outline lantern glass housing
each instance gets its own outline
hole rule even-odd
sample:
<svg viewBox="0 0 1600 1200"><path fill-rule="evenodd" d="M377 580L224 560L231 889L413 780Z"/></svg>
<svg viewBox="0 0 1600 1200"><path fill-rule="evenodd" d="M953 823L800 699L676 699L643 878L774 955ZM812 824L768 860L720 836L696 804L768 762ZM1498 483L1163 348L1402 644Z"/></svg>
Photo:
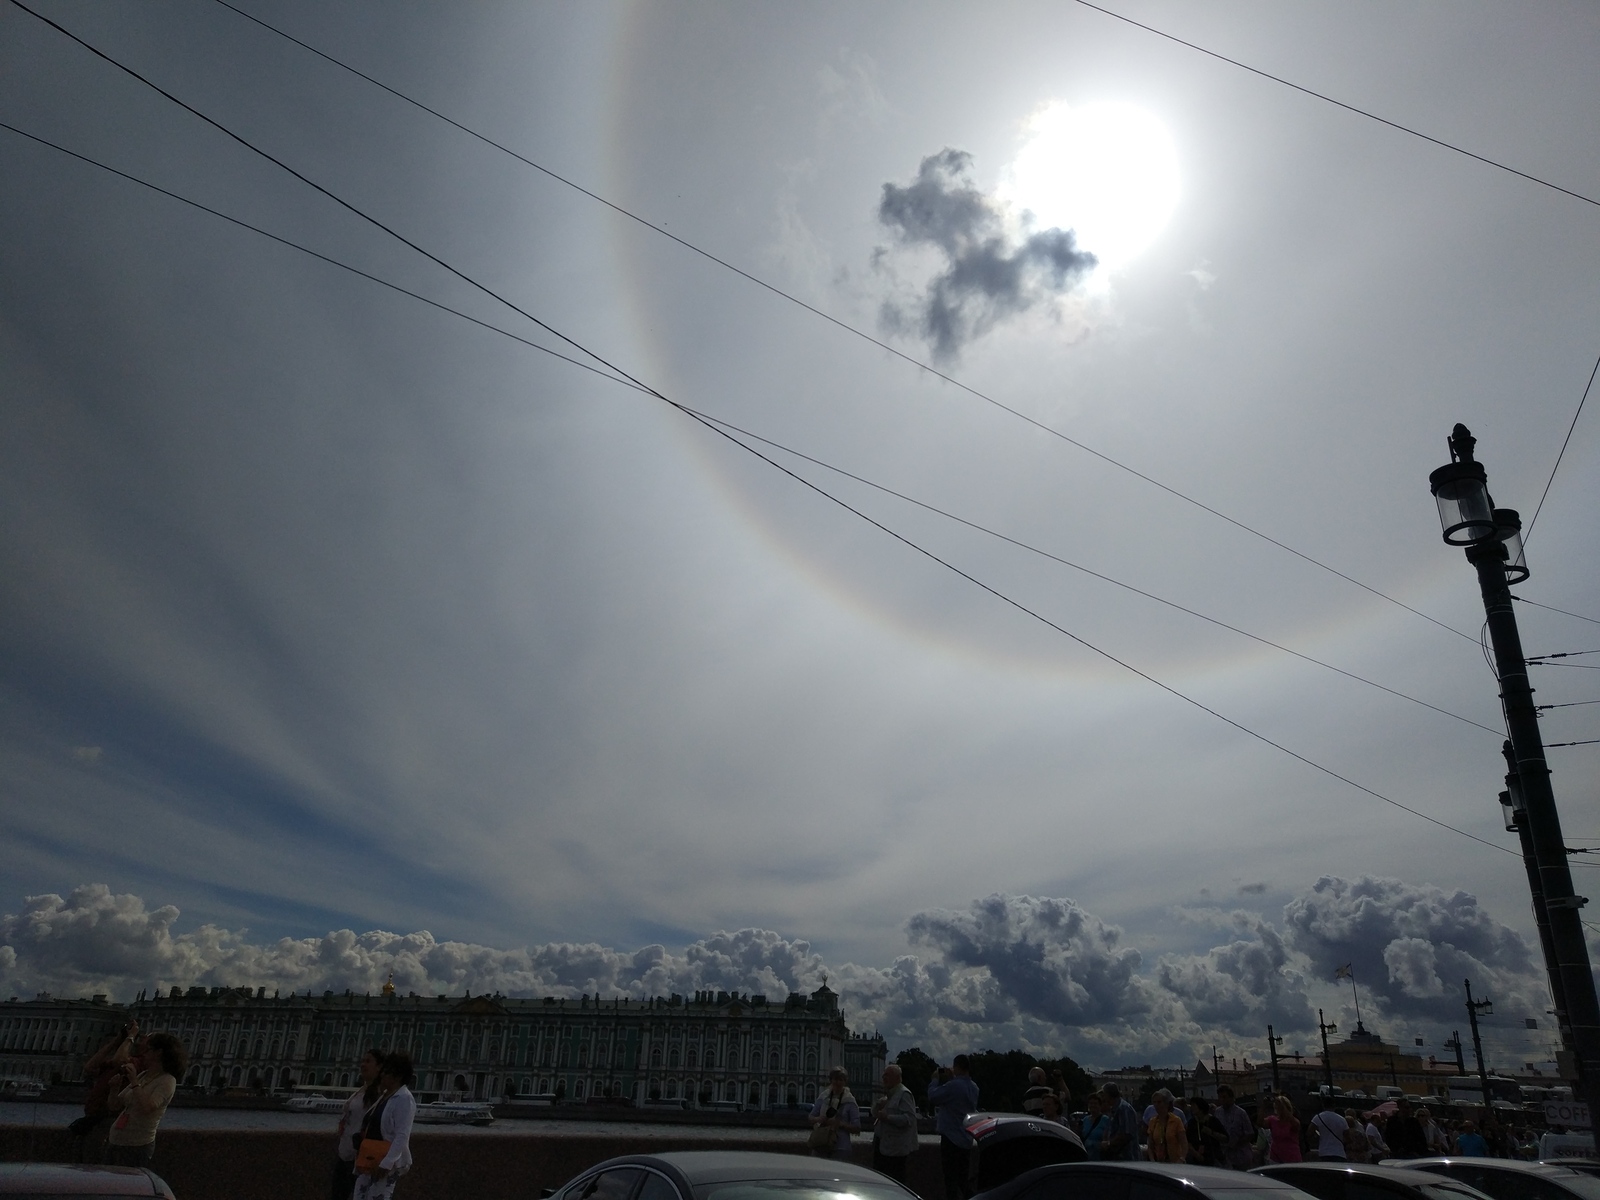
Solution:
<svg viewBox="0 0 1600 1200"><path fill-rule="evenodd" d="M1509 791L1502 791L1499 795L1499 802L1502 810L1506 831L1511 832L1517 831L1517 824L1516 820L1517 812L1513 805Z"/></svg>
<svg viewBox="0 0 1600 1200"><path fill-rule="evenodd" d="M1517 510L1495 509L1496 536L1503 544L1506 554L1505 572L1508 585L1519 583L1528 578L1530 573L1526 563L1525 552L1522 540L1520 518Z"/></svg>
<svg viewBox="0 0 1600 1200"><path fill-rule="evenodd" d="M1483 466L1475 462L1453 462L1434 471L1430 476L1430 487L1438 506L1444 540L1450 545L1465 546L1477 544L1496 536L1496 524Z"/></svg>

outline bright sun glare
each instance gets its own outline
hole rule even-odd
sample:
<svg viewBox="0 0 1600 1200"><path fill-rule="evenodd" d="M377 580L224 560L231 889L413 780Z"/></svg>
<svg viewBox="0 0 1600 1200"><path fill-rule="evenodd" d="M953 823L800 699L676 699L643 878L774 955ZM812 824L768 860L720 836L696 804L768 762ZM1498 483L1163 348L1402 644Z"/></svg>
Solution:
<svg viewBox="0 0 1600 1200"><path fill-rule="evenodd" d="M1097 277L1128 263L1150 244L1167 223L1177 203L1179 189L1176 152L1164 127L1150 114L1126 104L1104 103L1075 107L1057 101L1039 112L1026 124L1025 143L1002 180L1002 194L1016 208L1032 211L1035 228L1068 227L1076 232L1078 246L1095 254L1100 261Z"/></svg>

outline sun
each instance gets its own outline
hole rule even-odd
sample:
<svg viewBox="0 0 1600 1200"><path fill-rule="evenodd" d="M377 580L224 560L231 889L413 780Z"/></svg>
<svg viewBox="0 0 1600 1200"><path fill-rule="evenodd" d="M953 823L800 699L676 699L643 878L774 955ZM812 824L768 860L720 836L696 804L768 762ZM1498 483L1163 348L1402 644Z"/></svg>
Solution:
<svg viewBox="0 0 1600 1200"><path fill-rule="evenodd" d="M1016 210L1029 212L1034 229L1067 228L1074 230L1078 246L1095 254L1100 262L1095 274L1099 279L1131 261L1153 241L1169 221L1179 198L1178 160L1170 137L1160 121L1140 108L1120 103L1095 103L1076 107L1059 101L1040 110L1025 124L1023 146L1001 178L1001 194Z"/></svg>

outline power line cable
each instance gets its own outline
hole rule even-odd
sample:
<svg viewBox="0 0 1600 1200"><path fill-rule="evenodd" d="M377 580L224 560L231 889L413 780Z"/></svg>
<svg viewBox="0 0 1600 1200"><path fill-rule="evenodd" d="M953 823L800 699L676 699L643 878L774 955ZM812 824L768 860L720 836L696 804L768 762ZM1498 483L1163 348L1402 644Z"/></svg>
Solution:
<svg viewBox="0 0 1600 1200"><path fill-rule="evenodd" d="M1529 538L1547 497L1556 474L1596 377L1600 370L1600 357L1597 357L1595 366L1592 370L1558 454L1533 516L1523 534L1524 547Z"/></svg>
<svg viewBox="0 0 1600 1200"><path fill-rule="evenodd" d="M1600 738L1575 741L1546 743L1546 748L1561 747L1579 746L1595 744L1600 744Z"/></svg>
<svg viewBox="0 0 1600 1200"><path fill-rule="evenodd" d="M1599 208L1600 200L1552 182L1414 128L1254 66L1087 0L1075 0L1081 6L1281 85L1489 166Z"/></svg>
<svg viewBox="0 0 1600 1200"><path fill-rule="evenodd" d="M533 316L527 318L644 393L669 406L813 492L976 587L1095 654L1242 733L1334 779L1402 811L1499 852L1514 855L1518 852L1473 834L1394 799L1304 755L1209 706L1091 642L911 539L773 458L710 419L638 379L594 351ZM340 204L375 224L379 223L341 199ZM249 143L209 118L205 119L243 144ZM485 286L463 275L480 290L489 291ZM521 314L522 310L507 301L501 302ZM17 0L13 3L30 11Z"/></svg>
<svg viewBox="0 0 1600 1200"><path fill-rule="evenodd" d="M1587 700L1585 701L1547 704L1534 706L1538 710L1545 710L1577 706L1589 705L1600 703L1600 700Z"/></svg>
<svg viewBox="0 0 1600 1200"><path fill-rule="evenodd" d="M1576 652L1562 652L1543 655L1529 656L1526 661L1530 662L1539 662L1570 657L1583 656L1600 653L1600 650L1587 650Z"/></svg>
<svg viewBox="0 0 1600 1200"><path fill-rule="evenodd" d="M1472 637L1382 591L1131 466L1007 404L806 301L620 205L332 55L225 0L215 0L225 8L451 126L686 249L845 331L1019 420L1157 488L1362 589L1469 641Z"/></svg>
<svg viewBox="0 0 1600 1200"><path fill-rule="evenodd" d="M1512 599L1519 602L1591 623L1600 625L1600 619L1572 612L1552 606L1529 600L1524 596L1512 592Z"/></svg>
<svg viewBox="0 0 1600 1200"><path fill-rule="evenodd" d="M1502 738L1503 732L1368 678L1283 645L1232 624L1080 564L811 455L696 408L694 414L768 446L1021 549L1295 657ZM646 388L464 312L262 228L2 121L0 127L82 162L153 191L416 300L635 391L651 394Z"/></svg>

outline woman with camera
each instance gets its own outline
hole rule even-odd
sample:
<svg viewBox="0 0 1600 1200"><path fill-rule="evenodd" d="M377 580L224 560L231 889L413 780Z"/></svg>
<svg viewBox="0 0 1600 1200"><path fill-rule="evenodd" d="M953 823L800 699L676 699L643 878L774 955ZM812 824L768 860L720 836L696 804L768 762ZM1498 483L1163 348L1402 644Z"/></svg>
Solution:
<svg viewBox="0 0 1600 1200"><path fill-rule="evenodd" d="M848 1088L848 1075L842 1067L835 1067L830 1073L830 1087L818 1097L808 1117L813 1129L808 1145L813 1156L849 1159L851 1155L851 1135L860 1131L861 1123L859 1106Z"/></svg>
<svg viewBox="0 0 1600 1200"><path fill-rule="evenodd" d="M121 1066L122 1082L113 1085L107 1101L111 1110L120 1112L109 1132L110 1162L116 1165L148 1167L152 1156L157 1129L187 1065L187 1054L180 1040L172 1034L159 1033L148 1036L137 1058Z"/></svg>

